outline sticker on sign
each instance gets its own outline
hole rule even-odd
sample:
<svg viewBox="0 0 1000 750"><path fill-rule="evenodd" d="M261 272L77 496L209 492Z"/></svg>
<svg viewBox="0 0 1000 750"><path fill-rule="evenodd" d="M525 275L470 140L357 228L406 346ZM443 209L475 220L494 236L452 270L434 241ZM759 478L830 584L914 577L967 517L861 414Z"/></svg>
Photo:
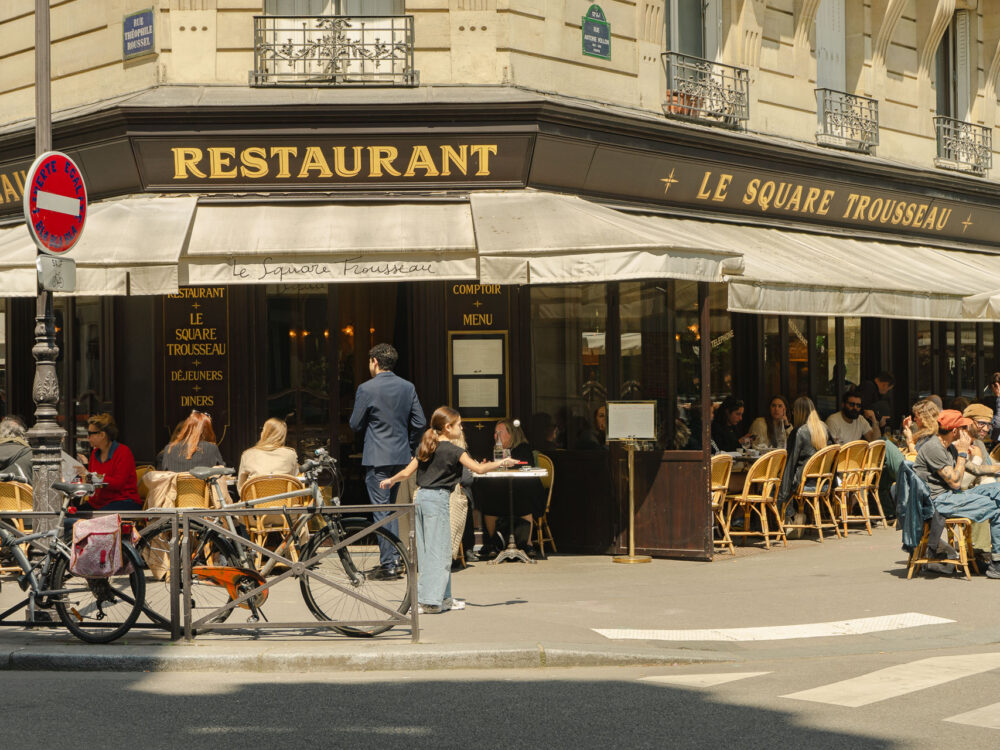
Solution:
<svg viewBox="0 0 1000 750"><path fill-rule="evenodd" d="M86 187L79 169L70 157L60 152L46 152L38 157L29 170L26 177L27 194L24 203L26 223L34 241L40 251L54 255L61 255L67 252L79 241L86 221L87 209L87 198Z"/></svg>

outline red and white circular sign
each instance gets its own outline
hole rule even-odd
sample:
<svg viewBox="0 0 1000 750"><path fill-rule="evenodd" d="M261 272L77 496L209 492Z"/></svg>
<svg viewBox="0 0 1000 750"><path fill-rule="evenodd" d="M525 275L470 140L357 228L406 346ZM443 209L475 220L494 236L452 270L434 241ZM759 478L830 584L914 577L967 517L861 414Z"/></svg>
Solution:
<svg viewBox="0 0 1000 750"><path fill-rule="evenodd" d="M71 249L81 237L87 214L87 192L80 170L70 157L60 152L46 152L37 157L26 176L27 195L24 201L24 209L27 226L39 250L52 255L62 255Z"/></svg>

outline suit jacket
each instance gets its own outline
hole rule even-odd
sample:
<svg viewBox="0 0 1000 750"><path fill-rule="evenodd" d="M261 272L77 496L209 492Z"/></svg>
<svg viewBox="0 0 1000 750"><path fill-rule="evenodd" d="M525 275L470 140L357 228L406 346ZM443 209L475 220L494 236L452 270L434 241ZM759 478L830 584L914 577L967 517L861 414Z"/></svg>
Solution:
<svg viewBox="0 0 1000 750"><path fill-rule="evenodd" d="M391 372L380 372L374 377L362 384L357 389L354 408L349 424L353 432L364 432L362 466L390 466L407 464L413 456L413 449L427 423L413 384Z"/></svg>

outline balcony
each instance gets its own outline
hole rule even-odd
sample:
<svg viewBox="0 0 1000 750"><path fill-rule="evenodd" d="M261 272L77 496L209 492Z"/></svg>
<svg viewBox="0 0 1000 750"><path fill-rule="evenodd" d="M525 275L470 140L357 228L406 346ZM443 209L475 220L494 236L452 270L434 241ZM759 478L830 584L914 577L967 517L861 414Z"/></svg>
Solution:
<svg viewBox="0 0 1000 750"><path fill-rule="evenodd" d="M955 170L985 176L992 166L992 131L987 127L943 116L934 116L937 146L937 157L934 165L940 168Z"/></svg>
<svg viewBox="0 0 1000 750"><path fill-rule="evenodd" d="M749 75L747 69L731 66L676 52L666 52L661 54L666 72L667 90L663 110L668 117L694 120L699 122L737 128L749 119Z"/></svg>
<svg viewBox="0 0 1000 750"><path fill-rule="evenodd" d="M394 87L411 87L419 84L419 75L413 66L413 16L254 16L254 69L249 73L250 86L362 87L369 86Z"/></svg>
<svg viewBox="0 0 1000 750"><path fill-rule="evenodd" d="M878 143L879 128L878 117L878 102L874 99L825 88L816 89L819 130L816 135L817 144L872 154Z"/></svg>

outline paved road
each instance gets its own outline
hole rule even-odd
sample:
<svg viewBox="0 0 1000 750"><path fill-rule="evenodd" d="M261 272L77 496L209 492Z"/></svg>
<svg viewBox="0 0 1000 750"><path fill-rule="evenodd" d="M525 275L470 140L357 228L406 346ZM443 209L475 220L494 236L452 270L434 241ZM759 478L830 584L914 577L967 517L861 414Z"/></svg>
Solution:
<svg viewBox="0 0 1000 750"><path fill-rule="evenodd" d="M1000 650L964 649L836 657L792 658L770 655L759 661L666 668L557 669L287 674L149 673L4 673L4 747L82 748L95 746L199 749L285 747L413 748L418 747L494 748L503 746L561 748L649 747L722 748L997 748L1000 739ZM107 728L108 716L133 719L119 730Z"/></svg>

